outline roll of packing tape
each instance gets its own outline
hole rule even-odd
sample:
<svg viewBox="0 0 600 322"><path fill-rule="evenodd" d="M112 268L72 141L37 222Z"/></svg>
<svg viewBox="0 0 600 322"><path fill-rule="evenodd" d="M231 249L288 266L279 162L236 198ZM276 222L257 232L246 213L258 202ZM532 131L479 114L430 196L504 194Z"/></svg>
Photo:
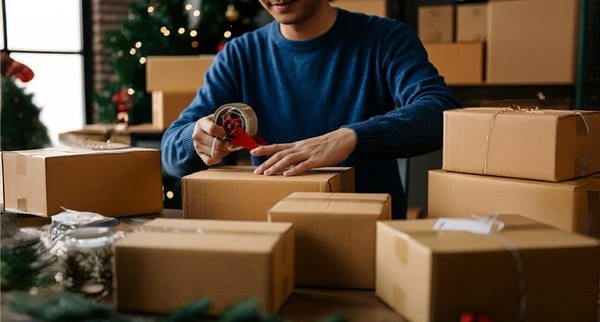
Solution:
<svg viewBox="0 0 600 322"><path fill-rule="evenodd" d="M264 140L257 136L258 121L255 113L251 107L243 103L230 103L222 105L215 111L213 120L217 124L225 128L227 135L222 140L229 142L231 145L230 150L235 151L244 148L250 150L258 145L257 141L262 144L265 144Z"/></svg>

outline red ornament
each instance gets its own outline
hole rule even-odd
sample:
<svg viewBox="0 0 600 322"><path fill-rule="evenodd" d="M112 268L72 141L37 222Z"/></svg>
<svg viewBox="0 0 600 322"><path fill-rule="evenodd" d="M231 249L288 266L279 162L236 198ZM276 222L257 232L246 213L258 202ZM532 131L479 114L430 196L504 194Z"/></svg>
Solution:
<svg viewBox="0 0 600 322"><path fill-rule="evenodd" d="M460 318L460 322L495 322L495 319L491 316L486 314L470 312L466 312L462 314Z"/></svg>
<svg viewBox="0 0 600 322"><path fill-rule="evenodd" d="M217 47L217 51L222 51L225 45L225 43L224 42L220 43Z"/></svg>
<svg viewBox="0 0 600 322"><path fill-rule="evenodd" d="M27 82L31 80L34 76L33 71L27 66L13 59L9 56L7 52L1 52L1 65L2 77L8 78L15 77L23 82Z"/></svg>
<svg viewBox="0 0 600 322"><path fill-rule="evenodd" d="M128 124L128 115L127 111L132 107L133 103L131 99L127 89L122 88L112 96L112 100L116 105L117 112L116 119L116 123L123 123Z"/></svg>

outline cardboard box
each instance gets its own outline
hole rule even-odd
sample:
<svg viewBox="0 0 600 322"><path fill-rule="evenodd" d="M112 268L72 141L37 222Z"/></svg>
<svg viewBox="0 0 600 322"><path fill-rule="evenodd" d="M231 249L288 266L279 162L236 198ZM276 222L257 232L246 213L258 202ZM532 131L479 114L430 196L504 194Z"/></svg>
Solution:
<svg viewBox="0 0 600 322"><path fill-rule="evenodd" d="M288 177L281 175L266 176L253 174L254 166L224 166L198 172L182 177L182 199L183 217L188 218L215 219L249 220L268 221L268 210L278 202L293 192L354 192L354 169L349 167L330 167L314 169L301 175Z"/></svg>
<svg viewBox="0 0 600 322"><path fill-rule="evenodd" d="M210 314L217 315L223 313L231 306L249 299L255 300L261 311L270 314L275 314L292 293L294 281L294 231L291 223L282 223L173 219L156 219L143 225L140 230L130 233L115 243L115 278L116 284L115 303L118 310L157 313L171 312L199 299L208 298L211 302Z"/></svg>
<svg viewBox="0 0 600 322"><path fill-rule="evenodd" d="M417 6L417 12L418 16L417 21L417 29L418 35L422 42L454 42L455 5L429 5L427 6Z"/></svg>
<svg viewBox="0 0 600 322"><path fill-rule="evenodd" d="M484 43L480 42L473 42L469 43L423 43L428 55L430 61L438 70L440 74L444 77L445 82L450 85L481 84L483 80L484 60L483 62L484 52Z"/></svg>
<svg viewBox="0 0 600 322"><path fill-rule="evenodd" d="M483 42L486 40L487 30L487 3L465 3L457 5L456 12L456 42Z"/></svg>
<svg viewBox="0 0 600 322"><path fill-rule="evenodd" d="M506 108L466 108L444 111L443 169L452 171L550 181L560 181L588 175L600 171L600 111L550 110L529 111Z"/></svg>
<svg viewBox="0 0 600 322"><path fill-rule="evenodd" d="M296 244L295 257L296 261L295 280L297 286L368 289L375 289L375 223L379 220L391 220L391 198L389 194L363 193L349 193L297 192L291 194L273 206L269 211L269 222L289 222L294 224L296 235Z"/></svg>
<svg viewBox="0 0 600 322"><path fill-rule="evenodd" d="M109 217L126 216L158 212L163 209L162 192L162 175L159 151L155 149L137 148L127 148L112 150L95 150L76 148L56 148L3 152L5 205L7 211L43 216L49 216L62 212L62 207L75 210L96 212Z"/></svg>
<svg viewBox="0 0 600 322"><path fill-rule="evenodd" d="M577 47L579 17L579 0L518 0L516 1L492 1L488 3L487 54L487 82L494 84L571 84L575 83L576 69Z"/></svg>
<svg viewBox="0 0 600 322"><path fill-rule="evenodd" d="M196 92L203 84L205 74L212 64L215 55L198 55L196 56L149 56L146 65L146 88L149 92L157 90L167 92Z"/></svg>
<svg viewBox="0 0 600 322"><path fill-rule="evenodd" d="M440 170L429 170L428 175L428 217L468 217L475 214L491 214L502 213L519 214L566 231L585 234L593 237L600 238L600 175L586 177L557 183L459 173Z"/></svg>
<svg viewBox="0 0 600 322"><path fill-rule="evenodd" d="M334 7L338 7L352 12L356 12L383 17L387 16L386 0L335 0L331 2Z"/></svg>
<svg viewBox="0 0 600 322"><path fill-rule="evenodd" d="M167 92L158 90L152 91L152 123L155 128L162 130L168 128L173 121L177 119L182 110L186 108L191 102L195 96L196 92Z"/></svg>
<svg viewBox="0 0 600 322"><path fill-rule="evenodd" d="M518 215L506 215L497 217L505 226L500 232L487 235L463 232L434 231L435 218L407 221L381 221L377 223L376 294L410 321L459 321L463 313L483 313L497 321L594 321L597 316L597 307L600 261L600 242L592 238L555 229Z"/></svg>

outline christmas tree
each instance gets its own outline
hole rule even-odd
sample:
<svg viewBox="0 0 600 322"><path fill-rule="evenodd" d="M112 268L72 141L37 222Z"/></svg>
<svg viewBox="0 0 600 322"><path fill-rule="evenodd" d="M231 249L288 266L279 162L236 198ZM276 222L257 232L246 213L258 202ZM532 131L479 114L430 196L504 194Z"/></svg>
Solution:
<svg viewBox="0 0 600 322"><path fill-rule="evenodd" d="M95 94L95 100L98 110L98 123L125 123L130 125L151 122L151 94L146 92L146 68L145 63L148 56L157 55L189 55L216 54L226 42L257 27L256 18L262 6L254 0L139 0L130 4L127 18L119 31L110 31L105 34L104 45L111 53L109 63L114 75L114 80L104 86L101 92Z"/></svg>
<svg viewBox="0 0 600 322"><path fill-rule="evenodd" d="M7 52L3 51L1 54L1 94L0 125L1 129L0 142L0 151L17 150L41 148L50 145L50 140L48 135L46 126L41 122L39 116L41 109L33 103L33 94L28 94L25 88L19 83L25 83L32 79L34 75L32 70L25 65L11 58Z"/></svg>

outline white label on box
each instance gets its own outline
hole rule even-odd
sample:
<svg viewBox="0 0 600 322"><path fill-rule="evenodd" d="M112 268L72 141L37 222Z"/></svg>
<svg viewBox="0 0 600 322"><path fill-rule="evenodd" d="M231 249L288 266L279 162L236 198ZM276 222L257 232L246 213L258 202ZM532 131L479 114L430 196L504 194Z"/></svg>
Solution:
<svg viewBox="0 0 600 322"><path fill-rule="evenodd" d="M500 231L504 227L503 223L496 220L496 215L471 219L469 218L439 218L434 225L433 229L437 231L447 231L468 232L478 234L491 234Z"/></svg>

